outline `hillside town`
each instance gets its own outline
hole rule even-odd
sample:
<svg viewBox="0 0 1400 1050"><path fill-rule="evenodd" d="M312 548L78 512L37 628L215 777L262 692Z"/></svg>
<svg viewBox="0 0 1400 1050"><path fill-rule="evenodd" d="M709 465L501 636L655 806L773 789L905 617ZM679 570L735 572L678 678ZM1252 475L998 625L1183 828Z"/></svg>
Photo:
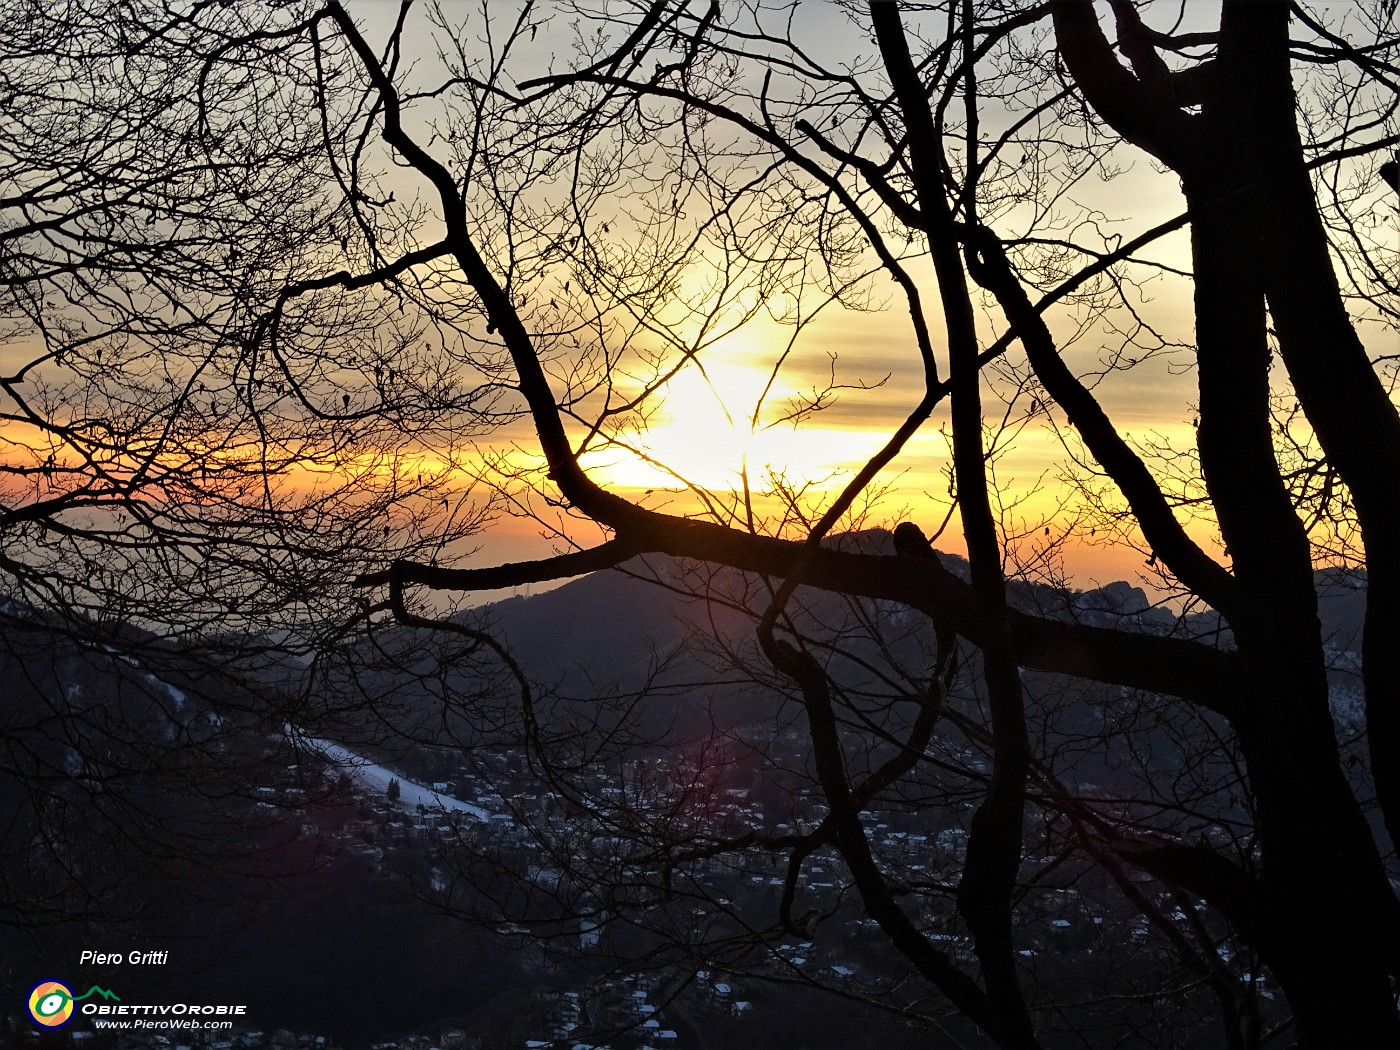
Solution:
<svg viewBox="0 0 1400 1050"><path fill-rule="evenodd" d="M666 929L692 953L693 966L628 970L626 951L600 889L570 892L592 849L616 856L630 845L604 830L607 803L643 808L660 800L684 801L716 836L780 836L816 826L822 815L811 789L794 782L790 796L773 792L773 767L795 758L799 742L793 734L780 738L761 761L740 732L725 747L706 751L707 770L691 756L651 755L630 760L621 778L598 771L575 779L600 808L593 813L524 777L525 755L518 748L499 748L444 772L439 750L404 753L392 767L320 740L317 759L256 787L254 810L294 822L299 836L450 913L472 911L464 854L513 858L515 877L576 905L576 917L527 913L496 916L495 934L532 961L535 984L506 1029L476 1030L450 1021L379 1040L371 1050L704 1050L733 1044L731 1036L786 1010L792 988L826 988L857 997L888 994L881 931L855 904L844 872L825 851L814 851L796 871L778 870L762 848L696 858L671 875L676 897L651 933ZM1088 971L1097 952L1104 965L1131 971L1135 956L1157 952L1172 930L1154 928L1140 911L1112 911L1080 872L1054 879L1055 856L1029 857L1048 874L1024 906L1023 966L1050 982L1067 956ZM883 865L912 882L935 885L955 871L966 847L966 829L949 817L892 808L872 815L873 841ZM121 1036L116 1047L154 1050L325 1050L362 1045L355 1033L247 1029L182 1038ZM958 931L950 894L925 893L917 917L941 949L966 966L975 964L969 940ZM1202 928L1204 904L1161 893L1151 909L1170 926ZM740 916L775 915L785 894L794 899L795 932L774 925L739 939ZM561 859L554 845L559 822L571 823L579 854ZM97 1033L74 1032L74 1044L98 1048ZM415 779L408 772L436 768L446 779ZM1260 978L1254 990L1267 1002L1276 993ZM1233 949L1222 939L1218 950L1226 960ZM971 764L981 760L971 752L956 757Z"/></svg>

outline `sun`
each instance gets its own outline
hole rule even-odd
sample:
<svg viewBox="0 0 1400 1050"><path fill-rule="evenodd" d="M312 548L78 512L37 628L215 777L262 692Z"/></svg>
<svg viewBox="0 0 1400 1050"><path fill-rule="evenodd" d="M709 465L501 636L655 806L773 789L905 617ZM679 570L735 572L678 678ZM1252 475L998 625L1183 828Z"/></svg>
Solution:
<svg viewBox="0 0 1400 1050"><path fill-rule="evenodd" d="M621 435L618 444L585 458L588 467L602 483L621 488L666 489L693 487L713 492L742 488L745 476L756 485L772 473L822 486L842 473L856 468L877 446L879 436L873 432L823 425L820 416L800 427L771 422L793 391L777 383L765 394L770 372L736 357L708 362L703 370L692 364L681 369L654 394L655 409L645 429Z"/></svg>

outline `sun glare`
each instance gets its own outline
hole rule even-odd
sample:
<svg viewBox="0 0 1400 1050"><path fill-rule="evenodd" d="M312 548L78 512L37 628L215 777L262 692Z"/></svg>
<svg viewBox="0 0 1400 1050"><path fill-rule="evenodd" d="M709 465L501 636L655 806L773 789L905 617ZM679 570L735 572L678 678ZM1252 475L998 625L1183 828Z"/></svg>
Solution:
<svg viewBox="0 0 1400 1050"><path fill-rule="evenodd" d="M689 485L713 491L742 488L744 473L757 486L772 473L824 487L837 483L877 449L884 436L871 430L824 425L819 414L796 429L790 422L772 422L782 415L787 399L796 391L774 385L755 422L755 412L769 375L765 370L735 360L710 363L703 373L693 365L682 370L657 393L658 408L644 431L623 435L618 445L597 453L587 465L600 480L614 487L675 489Z"/></svg>

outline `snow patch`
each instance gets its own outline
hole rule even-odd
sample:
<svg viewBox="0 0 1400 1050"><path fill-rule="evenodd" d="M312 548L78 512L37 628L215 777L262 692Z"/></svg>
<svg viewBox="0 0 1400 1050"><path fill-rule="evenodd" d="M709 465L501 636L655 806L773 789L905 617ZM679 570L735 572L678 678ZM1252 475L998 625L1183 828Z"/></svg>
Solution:
<svg viewBox="0 0 1400 1050"><path fill-rule="evenodd" d="M145 681L153 687L158 687L164 690L165 694L172 703L177 712L183 712L187 704L187 695L181 690L148 673L144 677Z"/></svg>
<svg viewBox="0 0 1400 1050"><path fill-rule="evenodd" d="M483 822L493 819L493 815L483 808L438 793L427 787L328 740L303 736L293 730L288 730L297 743L310 749L346 772L356 781L375 793L384 794L391 779L398 780L400 788L399 802L404 808L413 809L420 804L427 810L465 813Z"/></svg>

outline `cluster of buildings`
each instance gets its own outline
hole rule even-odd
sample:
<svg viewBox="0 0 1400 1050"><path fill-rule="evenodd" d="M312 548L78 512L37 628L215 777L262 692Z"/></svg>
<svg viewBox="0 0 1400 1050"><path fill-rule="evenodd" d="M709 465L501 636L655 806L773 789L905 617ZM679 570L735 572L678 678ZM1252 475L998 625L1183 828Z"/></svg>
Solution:
<svg viewBox="0 0 1400 1050"><path fill-rule="evenodd" d="M486 852L511 861L519 878L562 900L573 890L590 906L567 937L555 923L553 952L622 959L627 951L610 939L619 902L588 880L634 863L640 886L654 885L665 851L646 851L624 826L663 828L675 842L781 838L812 831L826 811L803 768L802 740L783 732L747 747L741 736L701 754L653 754L628 759L621 767L576 771L571 795L556 794L530 775L523 751L505 747L472 757L476 765L444 769L439 748L404 756L394 770L364 762L331 762L318 774L326 785L353 780L350 795L319 806L299 771L289 769L287 782L258 787L259 803L293 809L303 835L314 836L377 863L382 874L416 872L429 892L451 907L461 854ZM528 1021L533 1030L509 1050L606 1047L610 1050L684 1050L697 1023L720 1016L741 1021L765 1009L766 978L801 979L859 990L869 973L873 985L890 953L884 934L855 906L844 867L832 852L819 848L792 868L785 852L752 847L732 850L679 849L665 882L679 901L642 907L662 915L656 926L703 947L706 937L730 933L739 914L772 925L780 899L791 896L790 914L808 938L756 937L742 959L724 968L700 964L663 991L643 975L597 979L581 967L576 987L537 993ZM1100 903L1109 897L1073 884L1047 882L1019 904L1027 966L1037 958L1143 945L1151 937L1137 913L1109 914ZM891 880L911 885L953 887L967 851L966 813L912 806L871 812L869 826L873 851ZM912 916L954 960L975 967L971 946L955 918L954 893L930 892L905 899ZM475 1050L485 1035L449 1028L428 1041L421 1036L383 1044L376 1050ZM526 916L500 916L498 932L523 938L539 933ZM322 1050L313 1040L284 1050ZM239 1050L237 1042L209 1050Z"/></svg>

